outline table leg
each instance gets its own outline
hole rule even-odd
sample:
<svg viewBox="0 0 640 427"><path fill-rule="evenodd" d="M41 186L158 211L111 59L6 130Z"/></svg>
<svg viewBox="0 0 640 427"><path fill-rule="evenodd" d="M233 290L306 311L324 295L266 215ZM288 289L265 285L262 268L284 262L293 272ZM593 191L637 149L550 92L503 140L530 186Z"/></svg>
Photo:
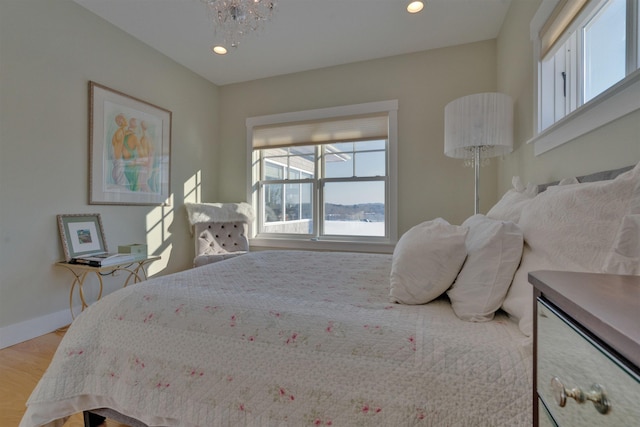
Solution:
<svg viewBox="0 0 640 427"><path fill-rule="evenodd" d="M142 261L139 261L137 266L134 270L124 269L130 273L125 282L123 287L126 287L133 276L133 283L135 284L147 279L146 269L144 268L145 260ZM142 278L140 274L140 273L142 273Z"/></svg>
<svg viewBox="0 0 640 427"><path fill-rule="evenodd" d="M136 276L140 277L139 276L138 274L141 269L144 279L145 280L147 280L147 274L145 269L144 266L145 261L142 261L142 263L141 261L136 269L135 268ZM140 279L139 281L141 281Z"/></svg>
<svg viewBox="0 0 640 427"><path fill-rule="evenodd" d="M77 273L71 270L74 276L74 279L71 287L69 300L70 304L70 308L72 319L76 319L73 310L73 293L77 283L79 296L81 303L81 311L88 307L88 303L86 301L83 288L84 282L89 272L85 271L81 273ZM101 276L97 271L96 273L99 283L99 292L96 300L100 300L103 292L103 281Z"/></svg>
<svg viewBox="0 0 640 427"><path fill-rule="evenodd" d="M102 275L114 275L116 271L125 271L129 273L123 287L127 286L129 282L138 283L148 278L147 273L145 269L145 265L161 258L159 257L153 257L150 259L146 259L133 262L126 266L120 265L115 265L111 268L109 273L101 273L108 268L82 266L78 266L65 262L56 263L56 265L66 268L73 274L74 278L71 285L69 300L70 311L73 319L75 319L73 308L73 296L77 285L77 290L81 303L81 311L89 306L84 295L84 283L89 272L95 273L99 283L99 291L96 300L101 299L104 287Z"/></svg>
<svg viewBox="0 0 640 427"><path fill-rule="evenodd" d="M125 269L129 274L127 278L124 283L123 288L127 286L129 283L132 277L133 277L133 282L134 284L139 282L141 280L140 279L136 272L137 270L137 268L133 270L127 269Z"/></svg>
<svg viewBox="0 0 640 427"><path fill-rule="evenodd" d="M72 317L72 319L76 319L75 318L73 310L73 294L75 287L76 283L78 283L78 277L74 275L75 277L72 283L70 291L69 300L69 304L70 310Z"/></svg>

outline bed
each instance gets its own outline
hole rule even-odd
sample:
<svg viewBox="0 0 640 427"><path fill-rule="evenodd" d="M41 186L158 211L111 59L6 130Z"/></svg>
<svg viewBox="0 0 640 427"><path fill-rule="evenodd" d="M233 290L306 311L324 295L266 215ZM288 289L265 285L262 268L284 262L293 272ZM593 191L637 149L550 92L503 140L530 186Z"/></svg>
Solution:
<svg viewBox="0 0 640 427"><path fill-rule="evenodd" d="M31 396L21 427L61 425L69 415L83 411L105 415L133 426L380 426L529 426L532 422L532 351L527 316L532 305L531 290L522 278L532 266L549 267L531 230L540 212L532 201L547 193L557 207L557 195L579 193L574 181L551 187L541 194L514 181L514 186L486 216L474 216L458 227L440 219L415 226L401 237L393 255L354 253L292 251L260 251L166 276L158 277L112 293L84 311L71 325L48 369ZM611 181L624 189L617 192L598 187L596 192L625 200L605 205L606 227L598 222L598 232L613 234L606 242L598 242L624 252L618 229L630 230L640 209L640 165ZM473 234L480 223L500 230L500 246L506 239L521 246L505 270L503 262L488 262L485 249L497 243L484 232ZM495 282L482 293L493 295L477 307L477 275L464 271L475 264L475 268L500 264L502 269L489 272L502 282L498 291ZM609 253L597 267L590 256L587 270L638 268L637 258L626 264ZM428 280L431 295L417 295L407 283L413 280ZM443 251L443 247L461 247L465 254ZM568 268L581 268L579 262L570 261ZM594 209L586 207L582 210L594 216ZM428 298L428 304L410 298ZM514 249L498 254L503 259ZM464 289L465 281L474 286Z"/></svg>

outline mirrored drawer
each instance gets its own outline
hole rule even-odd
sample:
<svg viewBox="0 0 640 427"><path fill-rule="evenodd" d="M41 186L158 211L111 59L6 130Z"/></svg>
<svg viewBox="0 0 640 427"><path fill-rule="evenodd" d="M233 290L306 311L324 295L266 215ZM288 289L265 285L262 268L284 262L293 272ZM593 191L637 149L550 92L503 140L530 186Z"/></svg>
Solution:
<svg viewBox="0 0 640 427"><path fill-rule="evenodd" d="M557 427L551 416L544 406L543 401L542 403L539 398L538 407L538 427Z"/></svg>
<svg viewBox="0 0 640 427"><path fill-rule="evenodd" d="M559 312L539 299L537 309L537 343L537 391L558 426L631 426L640 425L640 380L611 354L576 328Z"/></svg>

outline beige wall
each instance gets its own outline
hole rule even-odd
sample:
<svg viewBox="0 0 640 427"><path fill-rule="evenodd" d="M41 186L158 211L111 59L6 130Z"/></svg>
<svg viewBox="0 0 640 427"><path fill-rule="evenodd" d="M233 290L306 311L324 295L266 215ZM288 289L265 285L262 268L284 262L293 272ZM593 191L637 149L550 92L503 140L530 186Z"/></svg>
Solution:
<svg viewBox="0 0 640 427"><path fill-rule="evenodd" d="M473 213L473 169L463 167L463 161L445 157L443 153L444 109L447 103L461 96L477 92L494 91L496 87L495 72L495 40L460 46L334 67L221 87L220 98L222 107L220 116L221 136L220 156L225 160L219 165L221 174L220 196L227 201L244 199L246 194L246 169L237 165L246 164L246 137L245 118L254 116L394 99L398 99L398 165L399 235L423 220L442 217L457 224ZM485 211L496 198L495 178L495 165L482 169L481 206Z"/></svg>
<svg viewBox="0 0 640 427"><path fill-rule="evenodd" d="M68 302L71 274L52 265L63 257L56 224L56 213L101 213L109 248L116 249L119 244L146 242L151 252L164 258L150 268L153 274L172 272L190 267L194 249L182 207L185 194L193 188L192 178L201 170L203 198L211 200L217 196L216 171L211 165L216 156L218 88L69 0L3 0L0 5L0 343L12 340L15 330L7 327L16 323L21 331L39 328L44 321L51 330L61 325L69 311ZM106 206L88 205L88 80L94 81L173 111L171 180L172 206L164 208L144 206ZM105 293L115 290L124 278L121 273L117 278L105 277ZM97 284L95 277L87 282L90 288Z"/></svg>
<svg viewBox="0 0 640 427"><path fill-rule="evenodd" d="M525 143L533 137L534 83L533 48L529 34L529 24L539 5L540 0L513 0L497 42L497 70L498 90L510 94L515 100L515 151L500 163L498 187L498 193L503 194L511 185L512 176L520 175L525 182L544 183L568 177L584 175L590 173L634 164L640 161L640 111L635 112L539 156L534 155L533 144Z"/></svg>

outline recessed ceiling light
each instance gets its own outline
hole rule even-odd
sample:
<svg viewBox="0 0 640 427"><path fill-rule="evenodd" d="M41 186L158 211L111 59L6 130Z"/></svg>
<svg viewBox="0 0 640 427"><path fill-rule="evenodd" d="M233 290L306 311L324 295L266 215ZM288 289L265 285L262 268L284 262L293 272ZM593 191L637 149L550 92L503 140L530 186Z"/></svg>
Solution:
<svg viewBox="0 0 640 427"><path fill-rule="evenodd" d="M213 52L220 55L224 55L227 53L227 49L225 47L221 46L217 45L219 46L214 46L212 49Z"/></svg>
<svg viewBox="0 0 640 427"><path fill-rule="evenodd" d="M407 11L410 13L416 13L420 12L423 8L425 4L421 1L412 1L407 7Z"/></svg>

